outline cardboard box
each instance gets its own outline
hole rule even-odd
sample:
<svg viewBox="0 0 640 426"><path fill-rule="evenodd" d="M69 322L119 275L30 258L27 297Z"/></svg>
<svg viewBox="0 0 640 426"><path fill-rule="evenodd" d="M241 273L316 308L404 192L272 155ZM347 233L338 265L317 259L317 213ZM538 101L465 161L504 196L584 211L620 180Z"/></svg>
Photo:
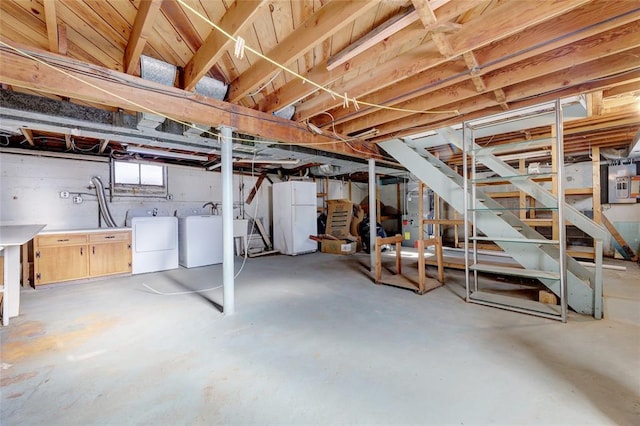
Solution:
<svg viewBox="0 0 640 426"><path fill-rule="evenodd" d="M328 209L326 229L326 233L338 238L345 238L350 236L350 228L353 210L353 204L350 200L338 199L336 200L328 200L327 203Z"/></svg>
<svg viewBox="0 0 640 426"><path fill-rule="evenodd" d="M321 252L325 253L340 254L352 254L356 252L357 244L356 242L349 242L345 240L333 240L323 239L321 242Z"/></svg>

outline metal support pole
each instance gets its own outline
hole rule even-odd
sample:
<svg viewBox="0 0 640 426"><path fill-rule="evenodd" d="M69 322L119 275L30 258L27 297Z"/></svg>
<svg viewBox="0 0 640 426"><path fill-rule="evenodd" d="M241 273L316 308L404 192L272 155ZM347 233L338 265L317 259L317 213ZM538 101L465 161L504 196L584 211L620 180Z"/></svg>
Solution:
<svg viewBox="0 0 640 426"><path fill-rule="evenodd" d="M234 293L234 264L233 215L233 173L232 144L232 128L221 125L218 129L220 133L221 154L222 196L223 244L223 311L224 315L233 315L235 310Z"/></svg>
<svg viewBox="0 0 640 426"><path fill-rule="evenodd" d="M567 322L568 302L567 280L566 239L566 227L564 207L565 202L564 179L564 166L563 113L561 102L558 98L555 103L556 117L556 132L557 180L558 233L560 253L560 258L558 259L560 271L560 294L561 316L562 322Z"/></svg>
<svg viewBox="0 0 640 426"><path fill-rule="evenodd" d="M376 231L376 219L377 215L376 208L376 187L377 181L375 171L375 159L371 158L368 161L368 167L369 205L369 228L370 236L369 240L370 260L370 269L371 273L374 273L376 261L375 245Z"/></svg>
<svg viewBox="0 0 640 426"><path fill-rule="evenodd" d="M594 240L595 258L595 271L594 275L595 281L593 285L594 293L594 319L603 319L603 244L602 240Z"/></svg>

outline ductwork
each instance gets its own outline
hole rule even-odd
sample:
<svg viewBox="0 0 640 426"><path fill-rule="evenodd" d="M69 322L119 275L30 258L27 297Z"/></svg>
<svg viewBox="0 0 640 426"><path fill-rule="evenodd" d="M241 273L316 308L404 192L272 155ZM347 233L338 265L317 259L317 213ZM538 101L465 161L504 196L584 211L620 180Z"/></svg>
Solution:
<svg viewBox="0 0 640 426"><path fill-rule="evenodd" d="M93 176L90 182L94 184L99 205L100 214L104 220L108 227L117 227L116 223L113 218L111 214L107 203L105 191L104 186L99 176Z"/></svg>
<svg viewBox="0 0 640 426"><path fill-rule="evenodd" d="M273 115L282 118L289 120L292 118L295 113L295 107L294 105L290 105L288 106L283 108L279 110L274 112Z"/></svg>
<svg viewBox="0 0 640 426"><path fill-rule="evenodd" d="M176 66L147 56L141 55L140 59L141 67L141 78L172 87L173 87L176 78L177 70ZM138 120L137 127L140 130L150 129L155 130L166 119L162 116L147 112L138 112L137 115Z"/></svg>
<svg viewBox="0 0 640 426"><path fill-rule="evenodd" d="M219 100L224 100L226 96L229 86L223 82L210 77L205 76L200 79L196 85L195 92L207 97ZM199 136L203 133L209 131L211 127L206 125L193 123L191 127L186 127L182 135L189 137L192 136Z"/></svg>

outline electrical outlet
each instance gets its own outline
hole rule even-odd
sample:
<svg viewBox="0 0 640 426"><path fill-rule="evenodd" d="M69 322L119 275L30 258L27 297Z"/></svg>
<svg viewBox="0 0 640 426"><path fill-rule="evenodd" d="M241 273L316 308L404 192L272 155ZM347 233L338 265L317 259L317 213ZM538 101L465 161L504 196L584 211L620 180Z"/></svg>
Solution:
<svg viewBox="0 0 640 426"><path fill-rule="evenodd" d="M166 199L169 201L173 200L173 195L171 194L167 194Z"/></svg>
<svg viewBox="0 0 640 426"><path fill-rule="evenodd" d="M83 202L83 200L81 196L74 196L73 199L73 203L75 204L79 204Z"/></svg>
<svg viewBox="0 0 640 426"><path fill-rule="evenodd" d="M70 194L68 191L61 191L59 194L60 198L69 198Z"/></svg>

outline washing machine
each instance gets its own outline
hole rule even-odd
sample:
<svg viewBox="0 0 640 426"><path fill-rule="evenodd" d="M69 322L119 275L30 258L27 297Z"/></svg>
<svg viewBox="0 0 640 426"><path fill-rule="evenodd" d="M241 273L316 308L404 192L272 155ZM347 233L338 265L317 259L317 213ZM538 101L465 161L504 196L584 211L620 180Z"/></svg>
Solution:
<svg viewBox="0 0 640 426"><path fill-rule="evenodd" d="M178 220L179 250L179 264L184 267L189 268L223 263L223 250L222 235L223 229L222 216L216 215L210 215L206 210L199 208L183 208L176 211L176 216Z"/></svg>
<svg viewBox="0 0 640 426"><path fill-rule="evenodd" d="M179 267L178 226L178 221L176 217L170 215L168 211L156 208L135 208L127 211L125 223L127 227L131 227L132 233L132 274L136 274L175 269Z"/></svg>

